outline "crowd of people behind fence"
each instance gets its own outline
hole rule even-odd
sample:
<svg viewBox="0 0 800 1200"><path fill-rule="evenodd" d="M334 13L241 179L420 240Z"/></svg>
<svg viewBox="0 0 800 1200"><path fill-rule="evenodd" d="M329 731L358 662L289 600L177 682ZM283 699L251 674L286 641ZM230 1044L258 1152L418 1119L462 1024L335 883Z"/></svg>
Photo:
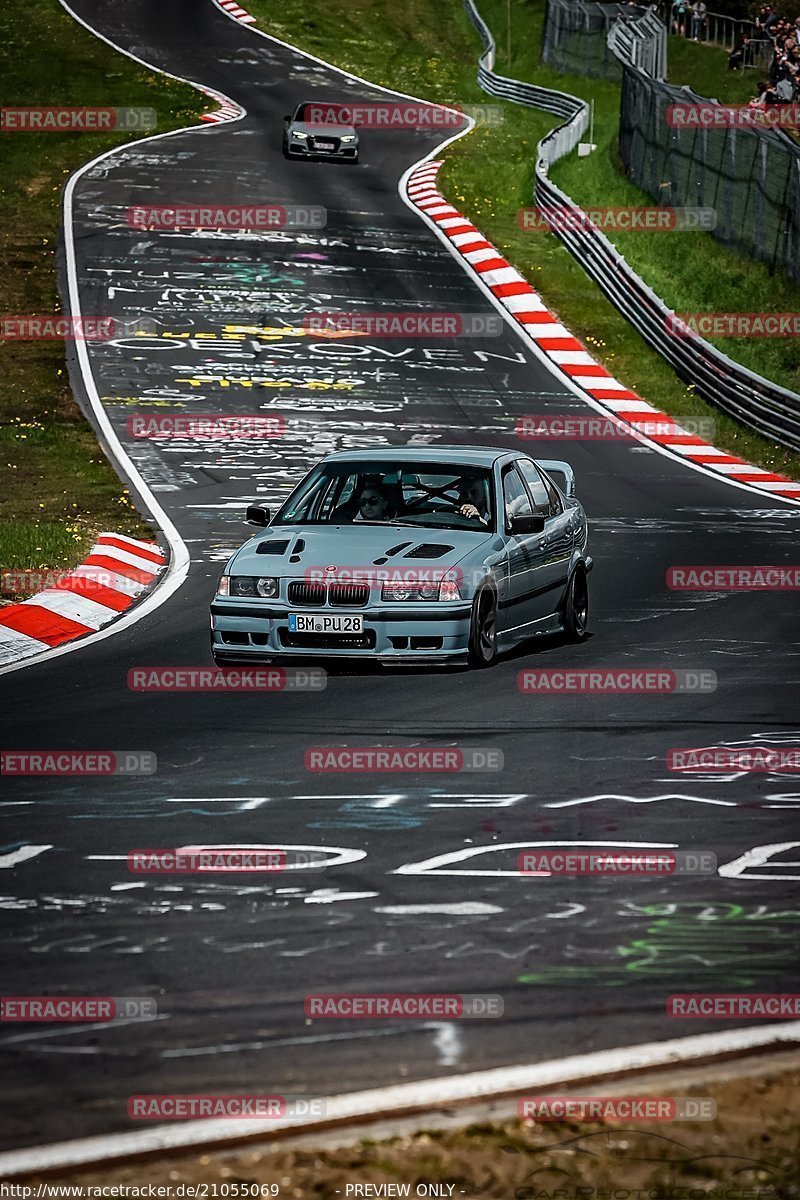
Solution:
<svg viewBox="0 0 800 1200"><path fill-rule="evenodd" d="M773 46L766 79L758 81L758 94L751 104L755 107L762 107L768 104L790 103L800 99L800 16L793 20L779 17L769 5L762 5L755 17L756 29L760 38L769 40ZM740 43L748 36L744 35L729 57L729 69L734 70L747 65L747 41L743 48Z"/></svg>
<svg viewBox="0 0 800 1200"><path fill-rule="evenodd" d="M765 45L771 48L769 65L764 68L766 77L757 83L757 96L750 102L754 107L800 101L800 16L793 20L779 16L771 5L763 4L757 11L750 22L741 22L751 26L751 33L742 31L728 57L728 67L732 71L756 66L757 60L757 48ZM707 34L709 12L705 0L661 0L665 8L669 4L668 22L672 34L702 42Z"/></svg>

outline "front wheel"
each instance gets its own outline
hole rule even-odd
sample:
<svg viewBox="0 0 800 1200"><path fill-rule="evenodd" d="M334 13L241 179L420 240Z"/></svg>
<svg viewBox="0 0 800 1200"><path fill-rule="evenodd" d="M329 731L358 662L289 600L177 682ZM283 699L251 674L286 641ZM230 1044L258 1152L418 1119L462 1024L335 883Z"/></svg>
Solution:
<svg viewBox="0 0 800 1200"><path fill-rule="evenodd" d="M588 578L585 570L579 566L574 571L569 582L564 607L563 627L568 640L574 642L582 642L588 637L589 597Z"/></svg>
<svg viewBox="0 0 800 1200"><path fill-rule="evenodd" d="M468 658L471 666L481 668L492 666L497 656L497 605L496 594L492 588L485 586L478 593L473 604L468 649Z"/></svg>

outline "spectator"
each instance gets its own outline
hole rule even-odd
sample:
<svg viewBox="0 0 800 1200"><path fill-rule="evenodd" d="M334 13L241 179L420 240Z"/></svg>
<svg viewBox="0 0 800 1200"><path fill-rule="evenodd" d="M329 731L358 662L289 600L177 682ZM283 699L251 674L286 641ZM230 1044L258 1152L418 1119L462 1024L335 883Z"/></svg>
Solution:
<svg viewBox="0 0 800 1200"><path fill-rule="evenodd" d="M750 36L744 33L728 56L728 69L732 71L737 70L745 64L745 59L749 54Z"/></svg>
<svg viewBox="0 0 800 1200"><path fill-rule="evenodd" d="M767 81L759 81L757 86L758 90L757 96L749 102L749 107L764 110L768 105L775 104L778 99L773 89L771 89Z"/></svg>
<svg viewBox="0 0 800 1200"><path fill-rule="evenodd" d="M760 6L753 19L756 30L756 40L750 44L750 39L745 35L740 38L729 57L729 68L735 71L738 67L755 65L755 55L765 44L767 37L772 43L772 53L767 70L768 78L758 82L758 94L750 103L751 107L757 108L800 100L800 17L793 19L780 18L769 3Z"/></svg>
<svg viewBox="0 0 800 1200"><path fill-rule="evenodd" d="M674 0L672 10L672 29L674 33L680 36L686 36L688 3L688 0Z"/></svg>
<svg viewBox="0 0 800 1200"><path fill-rule="evenodd" d="M692 38L695 42L699 42L707 17L707 6L704 0L694 0L691 6L691 28Z"/></svg>

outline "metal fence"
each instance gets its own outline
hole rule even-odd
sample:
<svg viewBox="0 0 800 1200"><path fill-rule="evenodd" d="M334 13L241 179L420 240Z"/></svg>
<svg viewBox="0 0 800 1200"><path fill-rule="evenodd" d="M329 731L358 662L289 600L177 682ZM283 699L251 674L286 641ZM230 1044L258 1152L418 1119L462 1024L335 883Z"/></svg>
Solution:
<svg viewBox="0 0 800 1200"><path fill-rule="evenodd" d="M713 237L770 265L783 267L795 281L800 282L800 147L781 131L768 129L704 128L672 128L668 122L669 106L690 104L711 116L719 106L688 89L653 80L631 66L623 65L619 138L619 154L630 180L663 205L711 207L718 213Z"/></svg>
<svg viewBox="0 0 800 1200"><path fill-rule="evenodd" d="M607 46L621 63L628 63L652 78L659 80L665 80L667 76L667 32L665 26L652 11L646 9L638 20L618 19L611 26L607 35Z"/></svg>
<svg viewBox="0 0 800 1200"><path fill-rule="evenodd" d="M496 50L494 39L472 0L464 0L466 10L482 41L484 48L478 63L478 82L480 87L489 94L524 106L538 109L567 119L566 124L560 126L549 135L552 140L549 150L554 162L575 147L588 127L590 112L588 103L572 95L496 75L493 70Z"/></svg>
<svg viewBox="0 0 800 1200"><path fill-rule="evenodd" d="M742 63L744 67L766 70L772 57L773 43L751 19L737 18L714 12L708 12L699 30L699 41L708 44L712 44L730 52L745 33L751 37L749 48ZM672 35L691 39L694 27L690 10L686 8L682 16L678 15L677 4L667 0L660 0L657 7L658 14Z"/></svg>
<svg viewBox="0 0 800 1200"><path fill-rule="evenodd" d="M619 20L627 23L634 18L642 16L647 10L643 7L622 4L596 3L589 0L548 0L541 55L543 61L557 70L593 78L602 78L619 82L621 75L620 61L608 45L608 34L614 22Z"/></svg>
<svg viewBox="0 0 800 1200"><path fill-rule="evenodd" d="M569 228L570 222L558 221L557 235L618 310L632 323L648 344L658 351L684 381L694 386L698 395L755 430L792 449L800 450L800 395L783 388L739 365L701 338L675 338L668 330L673 313L632 269L619 252L598 229L575 221L576 228ZM579 207L549 179L549 166L570 151L579 143L588 123L588 105L576 97L494 75L494 39L472 0L463 1L485 47L479 61L478 82L487 93L564 117L566 122L547 135L537 146L534 201L543 210L568 208L581 215ZM800 176L796 186L800 201Z"/></svg>

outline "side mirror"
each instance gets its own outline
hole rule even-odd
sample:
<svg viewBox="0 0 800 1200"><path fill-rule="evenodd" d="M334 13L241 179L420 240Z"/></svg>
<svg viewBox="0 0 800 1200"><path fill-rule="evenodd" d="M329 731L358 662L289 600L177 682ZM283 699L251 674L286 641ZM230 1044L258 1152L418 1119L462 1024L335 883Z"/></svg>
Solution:
<svg viewBox="0 0 800 1200"><path fill-rule="evenodd" d="M271 518L270 510L258 502L248 506L246 512L246 523L261 527L265 527L269 526Z"/></svg>
<svg viewBox="0 0 800 1200"><path fill-rule="evenodd" d="M289 123L292 119L291 115L285 115L283 119L287 123Z"/></svg>
<svg viewBox="0 0 800 1200"><path fill-rule="evenodd" d="M510 530L510 534L533 534L543 532L545 525L545 519L543 515L539 514L525 514L511 517Z"/></svg>

